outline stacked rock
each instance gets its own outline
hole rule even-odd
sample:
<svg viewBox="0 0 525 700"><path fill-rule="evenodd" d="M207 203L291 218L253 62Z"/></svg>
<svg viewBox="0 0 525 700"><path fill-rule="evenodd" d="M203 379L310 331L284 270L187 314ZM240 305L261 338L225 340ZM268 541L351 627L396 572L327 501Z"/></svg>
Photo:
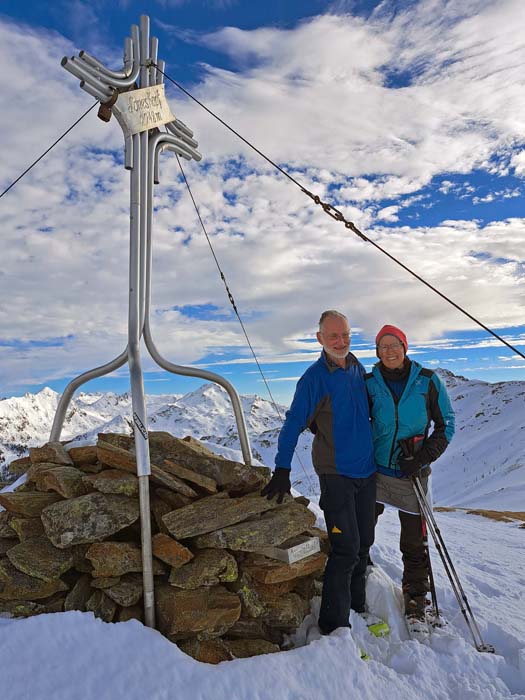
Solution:
<svg viewBox="0 0 525 700"><path fill-rule="evenodd" d="M288 498L280 505L258 495L271 476L267 467L251 467L217 456L193 438L178 439L165 432L149 433L151 463L150 494L157 629L195 659L211 663L280 650L286 634L294 631L309 611L316 580L324 569L326 555L320 551L290 564L266 555L278 546L284 551L305 536L322 535L314 528L315 516L300 499ZM21 616L74 610L89 611L106 622L122 622L133 618L142 620L142 566L138 493L133 437L117 434L99 434L97 446L65 448L58 442L31 449L30 456L9 465L13 472L27 471L27 481L13 492L0 494L0 568L0 613Z"/></svg>

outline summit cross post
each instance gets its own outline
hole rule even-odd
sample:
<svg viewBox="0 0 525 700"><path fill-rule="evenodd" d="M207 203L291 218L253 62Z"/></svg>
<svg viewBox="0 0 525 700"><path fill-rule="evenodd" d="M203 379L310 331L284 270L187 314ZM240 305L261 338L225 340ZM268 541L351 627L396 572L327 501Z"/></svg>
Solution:
<svg viewBox="0 0 525 700"><path fill-rule="evenodd" d="M59 441L68 406L77 388L91 379L105 375L128 363L130 372L134 434L140 506L145 625L155 628L155 606L153 577L149 485L151 471L141 353L141 338L157 364L172 373L197 377L218 383L228 392L234 411L244 462L251 466L252 456L240 399L234 387L220 375L204 370L174 364L164 359L154 344L149 321L151 296L152 258L153 183L158 183L159 157L164 150L169 150L188 160L202 160L191 130L173 115L165 97L163 79L164 62L158 59L158 39L150 36L149 16L141 16L140 26L131 26L131 37L125 38L123 69L114 71L106 67L97 59L82 50L78 57L62 58L62 66L80 80L80 87L101 102L99 117L106 122L114 114L123 132L125 144L125 168L130 171L130 236L128 342L124 351L110 362L79 375L67 385L58 404L50 436L51 441ZM166 126L167 133L158 131L161 126Z"/></svg>

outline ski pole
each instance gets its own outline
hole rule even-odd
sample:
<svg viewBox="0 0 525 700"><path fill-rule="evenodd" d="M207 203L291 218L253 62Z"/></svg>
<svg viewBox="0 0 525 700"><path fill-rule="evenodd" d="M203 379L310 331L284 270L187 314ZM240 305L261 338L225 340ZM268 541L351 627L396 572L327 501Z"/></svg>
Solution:
<svg viewBox="0 0 525 700"><path fill-rule="evenodd" d="M433 539L441 559L462 613L466 622L468 628L473 638L476 649L481 652L495 653L494 647L484 642L467 598L442 537L441 533L430 508L421 484L419 477L415 476L413 481L415 493ZM470 618L466 615L468 611Z"/></svg>

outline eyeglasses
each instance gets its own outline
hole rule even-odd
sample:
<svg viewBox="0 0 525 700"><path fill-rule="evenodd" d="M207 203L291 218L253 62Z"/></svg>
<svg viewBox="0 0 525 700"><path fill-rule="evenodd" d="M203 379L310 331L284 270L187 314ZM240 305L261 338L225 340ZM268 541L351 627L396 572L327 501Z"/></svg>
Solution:
<svg viewBox="0 0 525 700"><path fill-rule="evenodd" d="M350 339L350 333L346 333L340 334L333 333L328 335L322 333L320 334L324 337L329 341L334 342L341 338L343 341L348 342Z"/></svg>
<svg viewBox="0 0 525 700"><path fill-rule="evenodd" d="M403 347L403 344L399 342L394 342L396 343L385 344L378 346L378 352L382 353L388 350L394 350L394 351L398 350Z"/></svg>

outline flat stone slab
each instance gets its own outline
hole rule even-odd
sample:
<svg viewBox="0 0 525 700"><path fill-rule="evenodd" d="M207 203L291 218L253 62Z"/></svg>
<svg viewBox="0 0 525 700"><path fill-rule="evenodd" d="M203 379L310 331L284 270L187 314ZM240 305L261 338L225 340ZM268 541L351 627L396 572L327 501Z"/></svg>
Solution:
<svg viewBox="0 0 525 700"><path fill-rule="evenodd" d="M14 532L18 535L20 541L23 541L29 538L38 536L44 533L42 522L40 517L30 518L23 518L14 516L10 519L9 523Z"/></svg>
<svg viewBox="0 0 525 700"><path fill-rule="evenodd" d="M64 604L64 611L78 610L84 612L86 609L86 604L93 593L93 589L91 585L91 576L88 574L83 574L76 582L67 595Z"/></svg>
<svg viewBox="0 0 525 700"><path fill-rule="evenodd" d="M263 497L258 496L224 499L216 498L212 496L198 501L168 513L162 519L170 533L177 539L183 539L200 535L240 522L277 506L275 498L271 501Z"/></svg>
<svg viewBox="0 0 525 700"><path fill-rule="evenodd" d="M92 544L86 552L86 558L91 561L94 568L92 574L95 577L108 577L122 576L123 574L142 571L142 555L141 548L136 544L132 542L126 542L106 541ZM160 561L153 559L153 574L159 575L164 573L164 568Z"/></svg>
<svg viewBox="0 0 525 700"><path fill-rule="evenodd" d="M5 511L0 511L0 538L13 538L17 534L11 524L11 521L13 517L9 512Z"/></svg>
<svg viewBox="0 0 525 700"><path fill-rule="evenodd" d="M12 461L8 467L8 472L13 475L17 477L27 472L31 465L31 461L29 457L23 457Z"/></svg>
<svg viewBox="0 0 525 700"><path fill-rule="evenodd" d="M55 548L46 536L42 535L22 541L7 552L8 559L19 571L47 582L53 582L73 566L73 553L69 550Z"/></svg>
<svg viewBox="0 0 525 700"><path fill-rule="evenodd" d="M99 473L83 477L84 483L89 485L91 489L95 489L103 493L107 493L120 494L132 497L138 495L139 489L138 477L131 473L116 469L107 469Z"/></svg>
<svg viewBox="0 0 525 700"><path fill-rule="evenodd" d="M86 612L93 612L96 617L101 619L105 622L111 622L113 619L117 610L117 605L111 598L107 596L103 590L99 589L94 591L86 603Z"/></svg>
<svg viewBox="0 0 525 700"><path fill-rule="evenodd" d="M137 474L136 460L135 455L128 451L100 439L97 445L97 453L99 461L111 467ZM198 498L197 492L187 484L177 477L156 465L151 461L151 479L155 482L191 498Z"/></svg>
<svg viewBox="0 0 525 700"><path fill-rule="evenodd" d="M243 569L257 580L263 583L273 584L292 579L303 577L323 570L328 556L322 552L318 553L294 563L290 564L267 558L261 555L253 554L248 554L243 563Z"/></svg>
<svg viewBox="0 0 525 700"><path fill-rule="evenodd" d="M309 610L309 604L298 595L294 593L288 593L275 600L268 601L267 606L268 610L262 619L271 627L276 627L281 630L290 632L296 630L300 625Z"/></svg>
<svg viewBox="0 0 525 700"><path fill-rule="evenodd" d="M142 574L128 574L122 577L118 583L104 590L106 595L119 605L126 607L136 605L142 597L143 593L143 587Z"/></svg>
<svg viewBox="0 0 525 700"><path fill-rule="evenodd" d="M65 498L74 498L85 494L92 489L83 483L84 473L80 470L72 466L56 466L50 469L41 470L37 473L34 479L35 484L38 491L55 491Z"/></svg>
<svg viewBox="0 0 525 700"><path fill-rule="evenodd" d="M161 465L166 458L184 468L212 479L222 490L230 491L236 495L248 493L262 488L271 479L271 471L265 467L252 467L226 459L213 453L196 440L186 438L182 440L164 431L150 431L149 436L150 457L153 463ZM118 434L100 434L98 446L104 440L118 447L133 451L134 447L133 438Z"/></svg>
<svg viewBox="0 0 525 700"><path fill-rule="evenodd" d="M22 492L0 493L0 505L4 507L8 512L25 517L39 517L45 508L62 500L62 497L56 493Z"/></svg>
<svg viewBox="0 0 525 700"><path fill-rule="evenodd" d="M185 589L194 589L204 586L212 586L217 584L235 581L238 575L237 563L234 557L226 551L214 549L204 549L197 552L193 560L182 567L171 571L169 581L172 586Z"/></svg>
<svg viewBox="0 0 525 700"><path fill-rule="evenodd" d="M94 465L97 461L97 454L96 445L89 445L91 446L73 447L68 449L67 451L75 466Z"/></svg>
<svg viewBox="0 0 525 700"><path fill-rule="evenodd" d="M177 569L186 564L193 559L194 555L189 549L166 534L162 533L158 533L152 537L152 547L153 555L170 565L172 568Z"/></svg>
<svg viewBox="0 0 525 700"><path fill-rule="evenodd" d="M68 586L60 579L51 582L47 582L37 578L28 575L15 568L7 558L0 561L0 600L37 600L47 598L60 591L68 591Z"/></svg>
<svg viewBox="0 0 525 700"><path fill-rule="evenodd" d="M56 547L63 548L76 544L97 542L110 536L135 522L139 517L139 505L137 501L126 496L94 492L86 495L53 504L44 509L41 516L45 531L50 540Z"/></svg>
<svg viewBox="0 0 525 700"><path fill-rule="evenodd" d="M316 517L314 513L298 503L290 503L289 505L277 507L270 512L264 513L259 519L221 528L198 537L194 540L196 547L215 547L231 549L237 551L257 551L267 547L279 545L289 539L303 532L316 522Z"/></svg>
<svg viewBox="0 0 525 700"><path fill-rule="evenodd" d="M221 586L205 587L194 590L183 590L175 588L168 584L162 584L156 588L156 608L158 629L165 635L174 640L197 635L201 638L208 638L220 636L239 619L241 611L241 603L239 597Z"/></svg>
<svg viewBox="0 0 525 700"><path fill-rule="evenodd" d="M60 442L50 442L40 447L29 448L29 453L30 459L33 464L44 462L52 463L56 465L73 466L73 461L63 446Z"/></svg>

